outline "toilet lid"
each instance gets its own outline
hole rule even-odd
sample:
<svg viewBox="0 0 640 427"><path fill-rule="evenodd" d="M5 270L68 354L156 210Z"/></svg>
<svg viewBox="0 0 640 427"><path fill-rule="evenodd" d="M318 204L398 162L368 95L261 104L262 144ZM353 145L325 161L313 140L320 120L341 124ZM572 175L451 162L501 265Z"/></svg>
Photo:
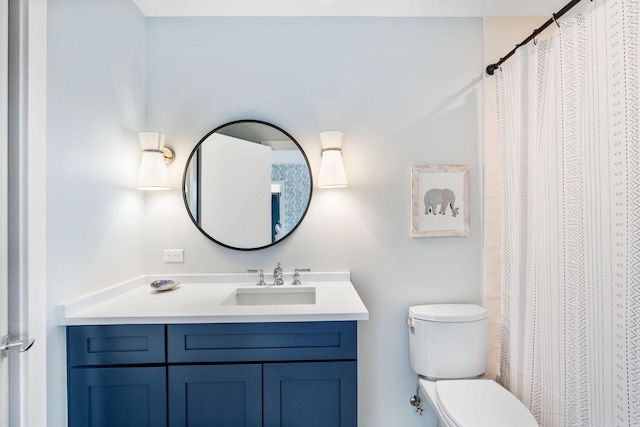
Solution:
<svg viewBox="0 0 640 427"><path fill-rule="evenodd" d="M534 417L518 399L494 381L478 379L470 380L445 380L436 382L438 404L448 417L460 427L537 427L538 425Z"/></svg>
<svg viewBox="0 0 640 427"><path fill-rule="evenodd" d="M438 322L468 322L487 319L488 313L486 309L480 306L471 304L429 304L409 307L409 316L414 319Z"/></svg>

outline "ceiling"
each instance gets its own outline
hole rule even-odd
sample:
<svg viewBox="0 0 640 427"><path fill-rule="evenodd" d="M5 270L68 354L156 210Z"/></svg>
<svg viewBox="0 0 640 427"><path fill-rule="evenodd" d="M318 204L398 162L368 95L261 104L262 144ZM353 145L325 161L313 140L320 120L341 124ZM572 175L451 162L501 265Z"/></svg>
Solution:
<svg viewBox="0 0 640 427"><path fill-rule="evenodd" d="M153 17L184 16L319 16L380 17L464 17L549 15L561 9L568 0L132 0L146 16Z"/></svg>

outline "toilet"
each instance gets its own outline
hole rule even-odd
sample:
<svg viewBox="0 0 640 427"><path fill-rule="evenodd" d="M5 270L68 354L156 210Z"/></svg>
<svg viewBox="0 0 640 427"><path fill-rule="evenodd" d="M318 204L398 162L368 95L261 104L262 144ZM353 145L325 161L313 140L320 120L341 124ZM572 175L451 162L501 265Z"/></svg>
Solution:
<svg viewBox="0 0 640 427"><path fill-rule="evenodd" d="M477 305L467 304L433 304L410 307L407 321L409 328L410 361L412 369L418 374L419 391L437 415L440 427L537 427L538 423L525 406L514 396L494 381L482 378L487 360L487 343L488 317L486 309Z"/></svg>

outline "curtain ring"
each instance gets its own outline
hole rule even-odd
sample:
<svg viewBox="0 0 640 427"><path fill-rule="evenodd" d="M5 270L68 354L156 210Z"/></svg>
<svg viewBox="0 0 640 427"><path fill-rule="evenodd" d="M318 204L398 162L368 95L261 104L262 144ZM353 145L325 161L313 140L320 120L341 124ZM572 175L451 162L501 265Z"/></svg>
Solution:
<svg viewBox="0 0 640 427"><path fill-rule="evenodd" d="M534 46L537 46L537 40L534 36L533 42Z"/></svg>
<svg viewBox="0 0 640 427"><path fill-rule="evenodd" d="M556 24L559 29L560 27L560 26L556 19L556 18L555 14L552 14L552 18L553 20Z"/></svg>

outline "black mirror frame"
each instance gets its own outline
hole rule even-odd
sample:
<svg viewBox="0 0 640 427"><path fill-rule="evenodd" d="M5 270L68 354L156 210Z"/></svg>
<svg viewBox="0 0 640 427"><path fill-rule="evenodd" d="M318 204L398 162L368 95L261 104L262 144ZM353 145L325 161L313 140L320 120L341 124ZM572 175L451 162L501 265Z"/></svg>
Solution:
<svg viewBox="0 0 640 427"><path fill-rule="evenodd" d="M182 192L184 205L191 220L201 233L209 239L219 245L230 249L242 251L250 251L259 250L271 247L283 241L293 234L304 219L309 209L311 203L313 192L313 177L309 161L306 154L298 142L287 132L281 128L273 124L259 120L251 119L242 119L226 123L219 126L206 134L196 145L190 154L186 162L183 174L182 183ZM222 242L214 238L203 229L193 215L189 206L186 191L186 182L188 169L192 159L204 141L211 135L225 127L240 123L253 123L265 125L273 128L279 131L292 141L299 149L306 163L309 173L309 197L307 205L299 220L296 224L286 235L272 243L259 247L245 248L235 247Z"/></svg>

